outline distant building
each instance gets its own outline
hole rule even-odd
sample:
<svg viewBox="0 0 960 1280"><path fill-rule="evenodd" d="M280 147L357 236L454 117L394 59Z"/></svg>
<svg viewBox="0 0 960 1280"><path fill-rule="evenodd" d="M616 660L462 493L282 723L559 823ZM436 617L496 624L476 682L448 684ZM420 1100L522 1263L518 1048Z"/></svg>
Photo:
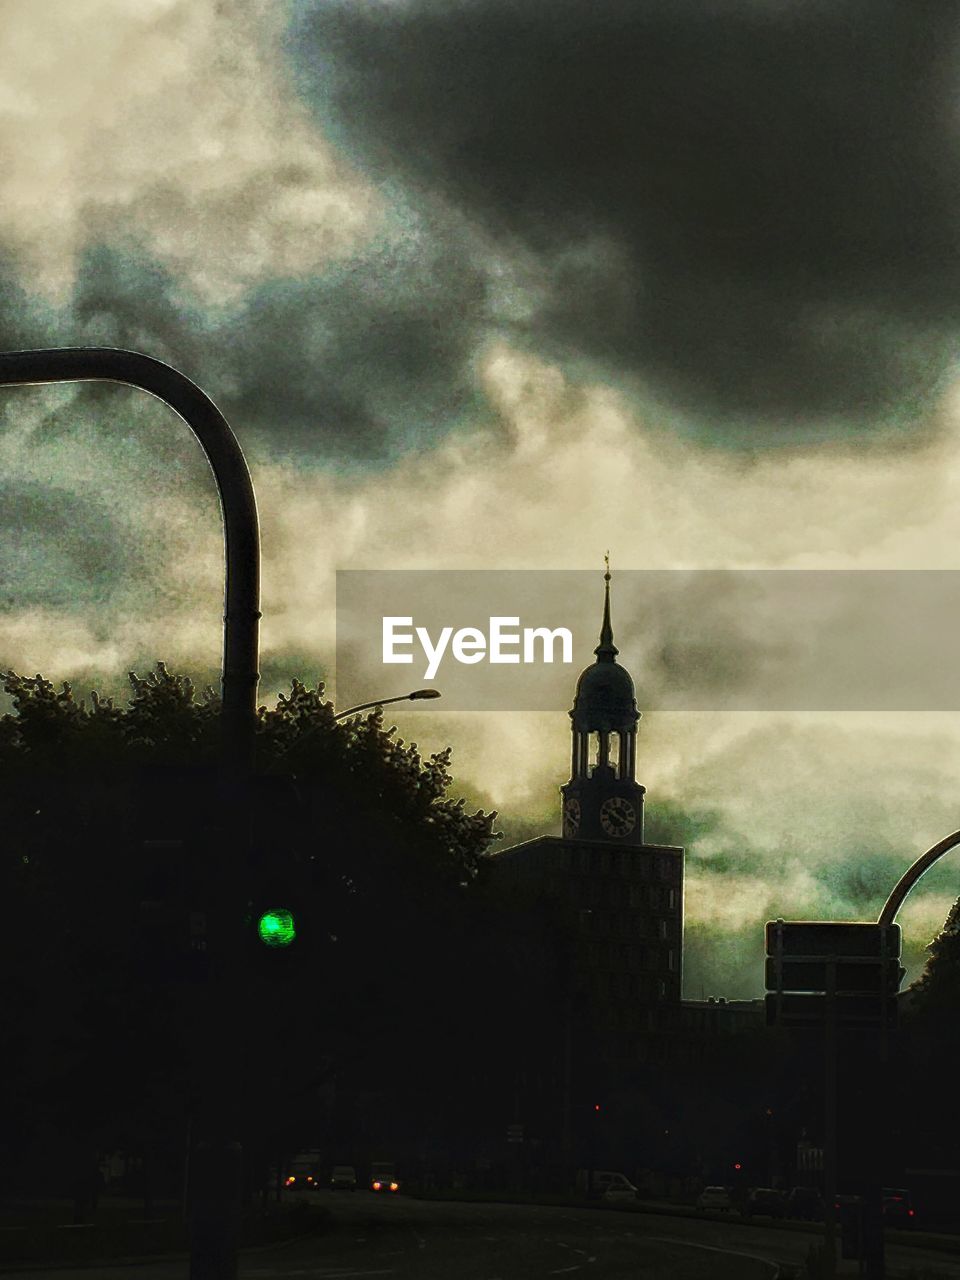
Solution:
<svg viewBox="0 0 960 1280"><path fill-rule="evenodd" d="M503 883L549 898L565 907L576 926L575 985L579 999L589 1006L599 1054L621 1072L636 1064L696 1059L705 1040L756 1025L762 1018L762 1002L682 1001L684 852L681 847L644 843L644 787L636 781L636 754L639 713L631 674L618 662L611 621L609 569L605 575L603 618L594 662L580 674L570 715L572 733L570 779L561 789L562 837L542 836L502 850L495 858L496 876Z"/></svg>
<svg viewBox="0 0 960 1280"><path fill-rule="evenodd" d="M580 673L571 714L572 745L570 779L561 789L562 837L542 836L503 850L495 859L498 879L560 900L577 920L576 983L580 995L589 1001L598 1030L626 1039L616 1057L636 1057L636 1033L653 1031L657 1020L651 1013L658 1006L680 1004L682 974L683 848L644 843L643 832L645 788L636 781L637 709L633 680L617 659L610 613L610 572L606 572L603 617L595 662Z"/></svg>

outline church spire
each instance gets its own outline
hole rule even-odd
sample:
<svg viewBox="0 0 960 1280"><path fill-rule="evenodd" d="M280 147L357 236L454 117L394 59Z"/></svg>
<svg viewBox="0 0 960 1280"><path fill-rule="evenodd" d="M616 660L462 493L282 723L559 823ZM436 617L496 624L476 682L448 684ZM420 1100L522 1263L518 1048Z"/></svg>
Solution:
<svg viewBox="0 0 960 1280"><path fill-rule="evenodd" d="M605 588L605 595L603 617L600 635L600 642L594 652L599 662L614 662L619 651L614 644L610 612L610 585L611 577L609 551L604 555L605 565L605 572L604 576Z"/></svg>

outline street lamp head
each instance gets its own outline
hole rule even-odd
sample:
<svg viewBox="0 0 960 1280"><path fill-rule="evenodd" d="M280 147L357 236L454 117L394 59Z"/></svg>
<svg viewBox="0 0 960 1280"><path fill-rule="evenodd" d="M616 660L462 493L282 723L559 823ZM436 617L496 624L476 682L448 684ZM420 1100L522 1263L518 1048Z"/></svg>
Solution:
<svg viewBox="0 0 960 1280"><path fill-rule="evenodd" d="M417 689L408 695L410 700L433 699L441 697L440 690L431 688Z"/></svg>

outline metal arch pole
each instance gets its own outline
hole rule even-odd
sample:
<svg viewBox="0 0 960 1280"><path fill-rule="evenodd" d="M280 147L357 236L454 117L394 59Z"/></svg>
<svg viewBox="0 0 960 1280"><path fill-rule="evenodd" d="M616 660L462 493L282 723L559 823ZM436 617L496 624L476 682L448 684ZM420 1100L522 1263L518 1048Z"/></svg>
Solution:
<svg viewBox="0 0 960 1280"><path fill-rule="evenodd" d="M0 387L87 381L113 382L136 387L164 402L186 422L200 443L216 481L224 529L225 568L221 730L221 808L226 837L221 846L221 872L229 875L229 862L245 845L245 781L254 768L259 649L260 557L259 522L251 477L237 438L211 399L180 371L147 355L122 349L82 347L0 353ZM235 1081L231 1051L235 1050L233 957L236 944L225 903L220 905L216 933L224 953L207 1032L204 1116L208 1138L196 1147L198 1174L191 1234L190 1277L194 1280L236 1280L240 1214L240 1144L232 1140L237 1119Z"/></svg>
<svg viewBox="0 0 960 1280"><path fill-rule="evenodd" d="M937 843L913 863L896 884L881 912L877 922L882 925L892 925L907 896L924 873L944 855L960 843L960 829Z"/></svg>
<svg viewBox="0 0 960 1280"><path fill-rule="evenodd" d="M227 767L244 773L253 766L258 680L260 597L260 547L259 522L251 477L240 445L225 419L210 398L180 371L150 356L129 350L101 347L76 347L0 352L0 386L32 385L87 381L107 381L136 387L166 403L188 424L201 445L217 484L224 529L225 559L225 592L222 671L222 754Z"/></svg>

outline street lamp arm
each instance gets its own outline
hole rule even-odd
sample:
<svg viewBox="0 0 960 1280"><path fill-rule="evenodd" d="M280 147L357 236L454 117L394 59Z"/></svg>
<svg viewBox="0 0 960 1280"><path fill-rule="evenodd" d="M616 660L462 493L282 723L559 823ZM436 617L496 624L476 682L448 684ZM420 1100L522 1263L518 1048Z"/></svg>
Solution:
<svg viewBox="0 0 960 1280"><path fill-rule="evenodd" d="M336 714L333 719L339 720L368 709L383 706L402 701L441 697L439 690L425 689L414 691L410 693L385 699L380 699L356 705Z"/></svg>
<svg viewBox="0 0 960 1280"><path fill-rule="evenodd" d="M890 895L880 915L878 923L882 925L889 925L894 923L897 914L908 894L925 872L945 854L960 843L960 831L955 831L932 847L912 864L900 879Z"/></svg>
<svg viewBox="0 0 960 1280"><path fill-rule="evenodd" d="M167 403L186 423L198 438L216 480L224 525L225 557L225 594L222 681L222 713L224 751L231 753L231 763L243 770L252 766L257 703L260 602L260 547L258 514L250 474L237 438L211 399L183 373L159 360L134 351L102 347L81 347L0 352L0 386L33 385L80 381L108 381L136 387Z"/></svg>
<svg viewBox="0 0 960 1280"><path fill-rule="evenodd" d="M406 694L384 699L379 699L351 707L334 715L333 720L338 721L352 715L371 708L378 707L401 701L439 698L442 693L437 689L419 689ZM306 740L318 732L323 724L318 724L311 728L299 738L292 742L278 754L283 757L295 746L300 746Z"/></svg>

